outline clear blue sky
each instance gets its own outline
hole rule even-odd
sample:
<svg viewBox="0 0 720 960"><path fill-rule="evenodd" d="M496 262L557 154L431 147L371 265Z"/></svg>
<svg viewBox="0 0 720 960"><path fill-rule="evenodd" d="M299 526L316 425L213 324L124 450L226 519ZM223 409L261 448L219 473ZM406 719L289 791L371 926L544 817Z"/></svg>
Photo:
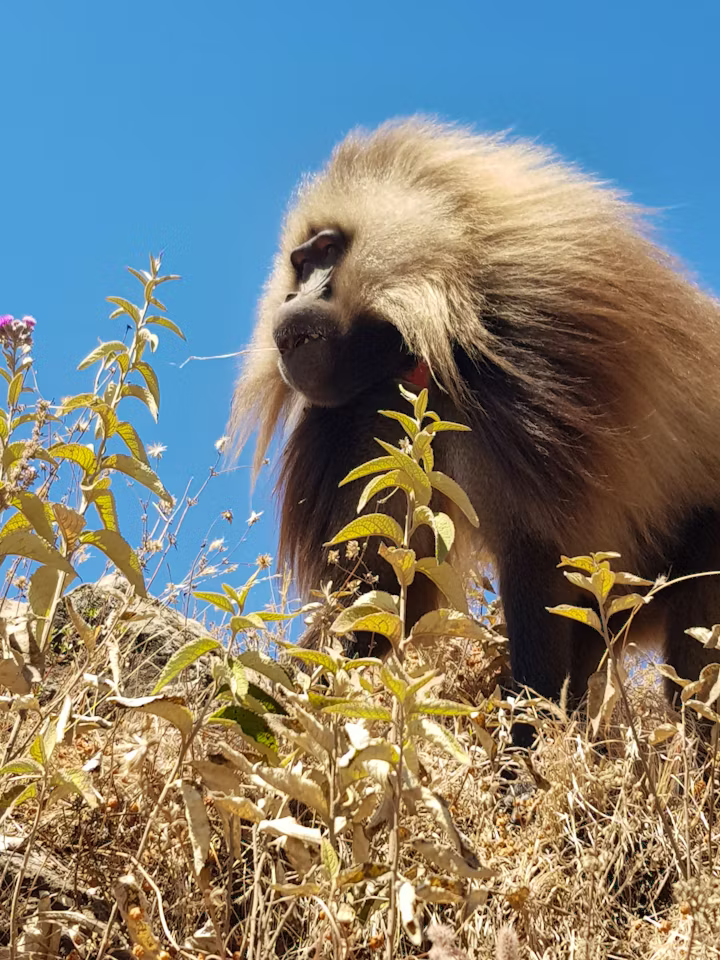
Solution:
<svg viewBox="0 0 720 960"><path fill-rule="evenodd" d="M143 437L168 445L159 470L168 489L179 495L191 476L203 478L214 455L213 443L223 433L236 365L232 359L177 367L189 354L221 354L239 349L249 338L256 301L274 250L282 212L299 174L320 164L336 141L353 126L419 111L474 124L480 129L509 128L554 146L564 155L630 190L641 203L664 208L663 236L711 288L720 289L720 105L720 5L712 0L683 4L644 0L598 3L366 1L361 3L217 2L22 2L0 5L0 313L32 314L38 319L36 359L44 394L52 399L88 388L90 380L74 366L98 341L124 335L122 320L109 321L105 295L136 293L124 265L144 266L148 251L165 249L165 266L184 280L166 293L171 315L187 333L187 346L165 335L157 358L162 392L159 427L135 409ZM245 469L217 480L190 519L170 573L180 579L213 519L230 506L236 524L214 528L232 546L253 506L266 512L236 556L245 563L274 548L274 523L262 484L251 500Z"/></svg>

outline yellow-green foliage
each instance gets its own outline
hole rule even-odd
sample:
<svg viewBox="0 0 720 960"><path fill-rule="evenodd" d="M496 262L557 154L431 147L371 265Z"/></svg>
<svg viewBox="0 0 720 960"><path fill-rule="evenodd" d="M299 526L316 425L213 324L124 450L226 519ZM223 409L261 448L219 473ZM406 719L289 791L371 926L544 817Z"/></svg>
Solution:
<svg viewBox="0 0 720 960"><path fill-rule="evenodd" d="M356 540L377 535L398 583L394 593L319 585L312 603L292 612L287 578L273 609L247 609L268 564L263 557L246 583L206 590L193 575L157 600L149 593L148 559L170 550L191 498L176 504L153 469L139 434L126 417L126 398L139 399L157 417L160 386L151 362L162 328L182 336L157 298L161 261L151 257L149 272L131 271L143 286L143 304L109 298L130 323L131 338L98 345L79 366L96 369L92 390L51 406L35 394L30 348L35 329L29 318L0 326L8 397L0 418L2 448L0 556L12 558L9 580L15 591L0 613L0 957L99 957L129 947L137 958L211 955L234 958L415 956L429 950L430 960L622 957L719 957L715 794L718 673L714 665L694 685L662 668L682 689L682 715L673 717L634 671L629 683L620 654L636 612L665 587L613 570L614 553L561 559L568 579L591 595L596 606L555 608L554 613L583 620L603 635L609 654L590 683L589 723L531 694L511 697L469 682L471 672L492 677L505 650L496 602L486 605L487 578L466 583L452 566L454 522L433 503L437 490L475 524L475 510L460 486L434 468L433 441L439 431L467 429L427 410L427 391L397 395L412 411L386 411L407 434L398 447L382 442L378 457L355 468L342 483L366 476L356 517L326 546L356 552ZM163 520L136 549L124 538L111 483L119 471L154 494ZM388 660L347 658L339 639L353 629L382 633L392 644ZM416 576L430 578L446 601L407 629L406 592ZM77 587L75 567L90 545L102 552L123 577ZM286 622L299 614L320 624L321 649L301 649L286 642ZM380 492L405 499L404 522L360 510ZM539 743L530 757L511 748L510 727L517 718L536 727ZM698 714L715 727L710 751L696 754L690 721ZM180 588L209 612L204 624L172 610ZM419 524L431 528L435 555L418 559L409 542ZM699 642L715 644L718 628L693 632ZM630 614L616 637L611 619Z"/></svg>

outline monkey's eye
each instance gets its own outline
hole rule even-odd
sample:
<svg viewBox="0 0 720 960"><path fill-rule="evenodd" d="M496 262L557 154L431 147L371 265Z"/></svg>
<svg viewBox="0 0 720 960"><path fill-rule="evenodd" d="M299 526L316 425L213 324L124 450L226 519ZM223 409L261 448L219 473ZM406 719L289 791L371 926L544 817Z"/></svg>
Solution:
<svg viewBox="0 0 720 960"><path fill-rule="evenodd" d="M326 267L334 266L338 261L340 254L340 247L330 239L328 243L318 243L318 252L321 266Z"/></svg>

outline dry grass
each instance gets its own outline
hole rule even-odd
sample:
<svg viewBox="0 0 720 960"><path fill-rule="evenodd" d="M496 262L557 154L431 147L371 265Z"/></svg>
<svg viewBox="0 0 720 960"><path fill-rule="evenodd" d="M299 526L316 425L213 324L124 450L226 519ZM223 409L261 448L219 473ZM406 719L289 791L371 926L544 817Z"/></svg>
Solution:
<svg viewBox="0 0 720 960"><path fill-rule="evenodd" d="M89 789L49 801L51 788L6 812L2 824L0 929L6 957L12 924L20 935L16 956L124 956L134 947L135 956L213 954L252 958L377 957L384 952L386 902L381 875L306 896L290 896L290 884L316 882L326 869L317 846L292 839L236 813L242 797L260 806L265 821L292 815L303 827L317 827L317 818L301 802L260 786L230 763L216 764L214 783L192 764L232 748L252 758L254 753L233 728L197 722L208 712L210 689L200 670L190 684L181 678L172 693L188 707L196 721L191 737L184 737L166 719L112 702L113 691L88 678L87 653L70 634L47 667L54 680L53 696L38 712L1 716L0 741L12 758L26 756L34 736L69 696L72 708L63 738L52 755L51 771L85 770ZM646 746L647 736L666 717L653 689L637 685L632 695L636 722L657 783L657 799L648 789L633 740L620 717L605 742L591 744L584 723L555 711L538 719L540 738L530 766L508 744L511 715L518 703L483 707L482 725L461 717L447 723L472 759L469 767L428 746L419 750L424 779L447 804L453 821L482 871L475 873L449 861L432 863L432 850L448 847L437 817L421 807L403 811L401 873L419 894L420 943L414 945L402 934L395 956L445 958L579 958L720 958L717 846L720 838L710 764L689 733L668 739L654 750ZM166 657L159 646L138 672L138 651L154 629L145 623L142 636L128 634L117 647L110 634L100 644L91 665L94 676L111 677L120 663L120 690L131 676L135 694L152 690ZM369 862L387 863L388 830L371 831L365 820ZM455 687L442 692L463 697L468 685L452 644L443 653ZM203 846L201 821L183 796L180 782L201 792L209 833ZM336 839L341 870L353 864L354 848L346 832ZM296 751L295 760L309 777L319 764ZM655 806L663 804L674 836L668 837ZM185 640L165 633L168 652Z"/></svg>

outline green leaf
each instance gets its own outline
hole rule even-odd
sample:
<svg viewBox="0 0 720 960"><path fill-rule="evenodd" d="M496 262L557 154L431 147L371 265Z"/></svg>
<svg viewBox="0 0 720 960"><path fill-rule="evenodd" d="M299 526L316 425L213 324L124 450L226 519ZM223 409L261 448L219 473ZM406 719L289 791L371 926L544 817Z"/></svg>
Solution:
<svg viewBox="0 0 720 960"><path fill-rule="evenodd" d="M391 613L398 613L399 608L397 595L393 595L386 591L376 590L371 590L363 594L354 601L352 605L355 606L371 604Z"/></svg>
<svg viewBox="0 0 720 960"><path fill-rule="evenodd" d="M370 460L350 471L337 486L342 486L356 479L383 471L391 470L396 467L396 462L393 457L385 456Z"/></svg>
<svg viewBox="0 0 720 960"><path fill-rule="evenodd" d="M149 363L143 361L141 362L136 362L133 369L139 373L144 379L148 389L154 400L157 408L159 408L159 399L160 395L159 388L159 383L155 372Z"/></svg>
<svg viewBox="0 0 720 960"><path fill-rule="evenodd" d="M321 651L294 647L292 644L283 644L289 655L308 663L314 664L323 667L334 674L337 672L338 666L330 655Z"/></svg>
<svg viewBox="0 0 720 960"><path fill-rule="evenodd" d="M156 401L148 389L138 384L131 384L125 383L122 388L121 393L121 397L133 397L139 400L145 404L156 422L158 418L158 409Z"/></svg>
<svg viewBox="0 0 720 960"><path fill-rule="evenodd" d="M16 555L45 564L57 570L61 570L71 577L75 577L76 573L70 563L58 550L36 534L28 530L17 530L0 537L0 556Z"/></svg>
<svg viewBox="0 0 720 960"><path fill-rule="evenodd" d="M561 559L557 567L569 566L578 568L588 573L592 573L595 567L593 559L588 556L584 556L568 557L564 555L561 555Z"/></svg>
<svg viewBox="0 0 720 960"><path fill-rule="evenodd" d="M29 751L30 755L34 761L44 768L47 760L44 741L42 735L37 735L30 746Z"/></svg>
<svg viewBox="0 0 720 960"><path fill-rule="evenodd" d="M196 598L209 603L219 609L231 614L235 613L235 607L225 594L213 592L197 591L192 594Z"/></svg>
<svg viewBox="0 0 720 960"><path fill-rule="evenodd" d="M392 714L390 710L381 705L366 701L352 700L347 700L340 703L333 703L323 708L322 712L328 714L337 714L351 719L354 718L391 722L392 718Z"/></svg>
<svg viewBox="0 0 720 960"><path fill-rule="evenodd" d="M564 570L563 574L568 581L578 588L588 592L593 592L591 577L581 573L578 571L570 571Z"/></svg>
<svg viewBox="0 0 720 960"><path fill-rule="evenodd" d="M413 492L413 486L410 477L406 474L404 470L396 469L375 477L366 485L361 495L356 508L357 513L361 512L373 496L384 489L394 487L402 489L409 493Z"/></svg>
<svg viewBox="0 0 720 960"><path fill-rule="evenodd" d="M609 568L609 564L603 563L592 575L591 580L594 593L599 603L604 603L615 582L615 575Z"/></svg>
<svg viewBox="0 0 720 960"><path fill-rule="evenodd" d="M456 761L466 766L471 765L471 758L452 733L444 727L422 716L412 718L411 729L445 752Z"/></svg>
<svg viewBox="0 0 720 960"><path fill-rule="evenodd" d="M134 427L128 422L119 422L116 432L124 442L134 458L146 464L148 463L147 455L142 441Z"/></svg>
<svg viewBox="0 0 720 960"><path fill-rule="evenodd" d="M95 531L84 531L79 538L79 542L96 547L108 557L135 588L137 594L143 598L147 596L141 567L136 554L130 546L118 532L107 529Z"/></svg>
<svg viewBox="0 0 720 960"><path fill-rule="evenodd" d="M439 563L433 558L424 558L416 562L415 569L432 581L442 592L450 604L456 609L467 615L468 608L465 590L461 581L454 569L449 563Z"/></svg>
<svg viewBox="0 0 720 960"><path fill-rule="evenodd" d="M230 725L237 725L248 738L277 754L278 748L277 740L267 723L261 716L251 710L236 704L232 704L221 708L213 713L208 719L208 723Z"/></svg>
<svg viewBox="0 0 720 960"><path fill-rule="evenodd" d="M193 717L191 711L177 698L160 695L133 698L118 696L110 697L109 701L129 709L160 717L175 726L186 742L193 730Z"/></svg>
<svg viewBox="0 0 720 960"><path fill-rule="evenodd" d="M151 275L146 271L139 271L132 267L125 268L137 279L139 280L143 287L144 290L145 284L151 279Z"/></svg>
<svg viewBox="0 0 720 960"><path fill-rule="evenodd" d="M34 783L28 785L24 783L20 782L11 785L4 793L0 795L0 814L4 814L15 806L18 806L30 799L34 798L37 793L37 785Z"/></svg>
<svg viewBox="0 0 720 960"><path fill-rule="evenodd" d="M397 614L387 612L371 605L359 605L346 608L336 619L330 629L335 633L342 634L352 631L365 631L382 634L393 642L398 642L402 635L402 621Z"/></svg>
<svg viewBox="0 0 720 960"><path fill-rule="evenodd" d="M171 331L180 337L181 339L186 340L186 338L179 326L165 316L153 315L146 318L145 323L147 325L154 324L165 328Z"/></svg>
<svg viewBox="0 0 720 960"><path fill-rule="evenodd" d="M432 490L431 484L425 472L413 458L385 441L375 438L377 443L395 460L398 467L406 473L412 484L416 500L421 505L427 505L430 501Z"/></svg>
<svg viewBox="0 0 720 960"><path fill-rule="evenodd" d="M239 631L253 630L261 630L266 629L264 621L254 613L243 616L233 616L230 621L230 627L234 635Z"/></svg>
<svg viewBox="0 0 720 960"><path fill-rule="evenodd" d="M89 476L95 473L97 469L96 457L92 449L85 445L80 443L62 443L50 447L49 452L56 460L69 460L75 463Z"/></svg>
<svg viewBox="0 0 720 960"><path fill-rule="evenodd" d="M115 434L118 424L118 417L114 410L105 402L94 394L87 393L80 394L69 399L62 405L62 412L66 413L78 408L87 408L100 417L103 423L105 437L108 438Z"/></svg>
<svg viewBox="0 0 720 960"><path fill-rule="evenodd" d="M239 590L236 598L239 608L239 613L243 612L245 603L250 590L255 583L260 573L260 568L257 568L245 583Z"/></svg>
<svg viewBox="0 0 720 960"><path fill-rule="evenodd" d="M90 777L81 769L56 771L51 782L56 788L60 788L59 795L77 794L82 797L86 804L92 809L98 808L98 799L93 789Z"/></svg>
<svg viewBox="0 0 720 960"><path fill-rule="evenodd" d="M438 471L432 471L429 476L429 480L432 486L453 502L465 515L473 526L477 527L479 523L478 517L465 491L452 479L443 473Z"/></svg>
<svg viewBox="0 0 720 960"><path fill-rule="evenodd" d="M637 594L630 594L613 599L608 608L607 613L608 618L621 611L642 606L646 603L646 599L642 596Z"/></svg>
<svg viewBox="0 0 720 960"><path fill-rule="evenodd" d="M253 670L257 673L263 675L273 683L292 691L294 688L292 683L287 674L275 660L262 654L258 651L250 650L240 654L237 658L245 667Z"/></svg>
<svg viewBox="0 0 720 960"><path fill-rule="evenodd" d="M333 880L337 877L340 871L340 861L336 852L327 838L323 838L321 842L321 861L330 879Z"/></svg>
<svg viewBox="0 0 720 960"><path fill-rule="evenodd" d="M400 703L404 703L408 692L408 685L403 678L399 676L386 666L384 664L380 670L380 676L383 683L386 688Z"/></svg>
<svg viewBox="0 0 720 960"><path fill-rule="evenodd" d="M115 532L119 532L119 524L114 496L110 490L101 488L85 494L89 503L93 504L104 527L108 530Z"/></svg>
<svg viewBox="0 0 720 960"><path fill-rule="evenodd" d="M10 517L0 530L0 540L6 536L6 535L19 530L29 530L31 526L29 522L25 516L19 512L17 512Z"/></svg>
<svg viewBox="0 0 720 960"><path fill-rule="evenodd" d="M574 620L584 623L602 634L602 626L599 617L592 609L579 607L567 604L562 604L554 607L545 607L549 612Z"/></svg>
<svg viewBox="0 0 720 960"><path fill-rule="evenodd" d="M41 445L29 446L27 440L11 442L4 448L2 456L3 464L6 469L22 457L29 456L30 458L39 459L53 466L57 466L55 462L48 452Z"/></svg>
<svg viewBox="0 0 720 960"><path fill-rule="evenodd" d="M240 606L241 602L240 596L236 589L230 585L223 583L221 585L223 590L228 597Z"/></svg>
<svg viewBox="0 0 720 960"><path fill-rule="evenodd" d="M90 366L97 361L101 359L119 354L127 354L127 347L122 341L111 341L102 343L89 354L85 358L78 366L77 370L83 370Z"/></svg>
<svg viewBox="0 0 720 960"><path fill-rule="evenodd" d="M414 414L417 421L421 423L425 415L427 408L428 396L428 392L427 388L423 388L417 397L414 402Z"/></svg>
<svg viewBox="0 0 720 960"><path fill-rule="evenodd" d="M434 514L433 528L435 535L435 553L437 562L440 563L444 562L455 540L455 527L451 518L446 514L442 512L438 512Z"/></svg>
<svg viewBox="0 0 720 960"><path fill-rule="evenodd" d="M416 562L416 555L414 550L400 547L389 547L384 544L380 544L378 551L379 555L391 565L400 586L408 586L412 584L415 574Z"/></svg>
<svg viewBox="0 0 720 960"><path fill-rule="evenodd" d="M236 659L231 661L231 689L236 698L242 699L248 695L249 685L245 669L241 662Z"/></svg>
<svg viewBox="0 0 720 960"><path fill-rule="evenodd" d="M391 410L379 410L378 412L384 416L398 421L402 426L408 436L413 440L419 431L418 425L413 418L399 412Z"/></svg>
<svg viewBox="0 0 720 960"><path fill-rule="evenodd" d="M488 634L486 628L459 611L442 608L431 611L420 618L412 628L411 639L417 643L435 642L437 639L455 637L482 640L487 638Z"/></svg>
<svg viewBox="0 0 720 960"><path fill-rule="evenodd" d="M148 327L142 327L137 330L138 342L144 342L149 344L152 352L156 352L159 342L158 335L146 328Z"/></svg>
<svg viewBox="0 0 720 960"><path fill-rule="evenodd" d="M10 498L11 505L17 508L29 521L39 535L51 545L55 543L55 535L48 514L48 510L42 500L35 494L28 491L19 491Z"/></svg>
<svg viewBox="0 0 720 960"><path fill-rule="evenodd" d="M438 420L430 423L424 429L428 431L431 434L442 431L471 431L471 428L465 425L458 423L447 421Z"/></svg>
<svg viewBox="0 0 720 960"><path fill-rule="evenodd" d="M132 457L122 454L114 454L101 459L100 468L120 471L141 483L166 502L172 504L172 497L164 487L156 473L147 465Z"/></svg>
<svg viewBox="0 0 720 960"><path fill-rule="evenodd" d="M15 431L19 427L27 423L34 423L37 421L38 417L37 413L33 412L28 412L14 418L11 423L10 428L11 431ZM50 416L48 411L46 414L46 419L56 420L57 418ZM0 418L0 419L0 424L6 422Z"/></svg>
<svg viewBox="0 0 720 960"><path fill-rule="evenodd" d="M422 430L414 439L412 447L412 455L415 460L422 463L426 472L432 471L434 464L434 454L432 448L432 435L426 430Z"/></svg>
<svg viewBox="0 0 720 960"><path fill-rule="evenodd" d="M14 376L9 385L7 395L7 403L9 410L16 406L20 395L24 378L24 371L21 371Z"/></svg>
<svg viewBox="0 0 720 960"><path fill-rule="evenodd" d="M442 699L435 699L433 700L423 700L416 703L413 712L419 715L448 716L471 716L478 715L481 711L477 706L462 704L454 701Z"/></svg>
<svg viewBox="0 0 720 960"><path fill-rule="evenodd" d="M435 536L435 557L439 564L444 562L454 542L455 536L455 530L454 523L448 515L442 512L435 513L427 506L415 507L411 536L421 524L430 526Z"/></svg>
<svg viewBox="0 0 720 960"><path fill-rule="evenodd" d="M0 776L6 776L10 775L21 776L42 776L43 771L43 767L34 761L19 759L5 764L0 770Z"/></svg>
<svg viewBox="0 0 720 960"><path fill-rule="evenodd" d="M38 618L44 618L48 616L51 610L58 582L58 569L44 565L37 568L31 576L28 597L32 611Z"/></svg>
<svg viewBox="0 0 720 960"><path fill-rule="evenodd" d="M372 535L384 536L394 541L397 546L403 543L403 531L399 524L393 518L381 513L371 513L359 517L349 523L329 541L324 546L331 546L349 540Z"/></svg>
<svg viewBox="0 0 720 960"><path fill-rule="evenodd" d="M158 694L161 690L184 670L195 662L208 652L221 648L219 642L210 637L201 637L188 642L174 653L165 665L157 682L152 692L154 696Z"/></svg>
<svg viewBox="0 0 720 960"><path fill-rule="evenodd" d="M113 312L112 317L122 314L125 314L131 317L135 324L139 325L141 321L141 313L139 308L134 304L124 298L116 297L106 297L107 301L111 303L116 304L119 309Z"/></svg>
<svg viewBox="0 0 720 960"><path fill-rule="evenodd" d="M248 701L245 705L260 708L255 712L264 712L283 716L287 716L288 712L279 701L257 684L251 682L247 684L247 691L245 695ZM242 668L242 665L236 660L236 664Z"/></svg>

